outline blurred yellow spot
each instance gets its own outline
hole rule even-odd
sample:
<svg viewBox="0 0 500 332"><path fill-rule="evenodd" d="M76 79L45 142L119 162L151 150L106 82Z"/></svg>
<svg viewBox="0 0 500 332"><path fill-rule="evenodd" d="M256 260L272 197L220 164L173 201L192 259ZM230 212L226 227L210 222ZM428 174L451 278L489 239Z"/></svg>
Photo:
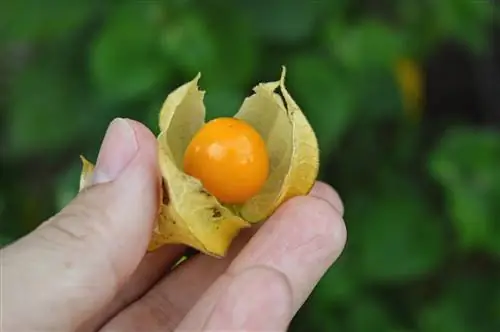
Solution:
<svg viewBox="0 0 500 332"><path fill-rule="evenodd" d="M418 63L411 59L403 58L398 61L395 66L396 78L401 92L403 105L406 115L415 120L420 119L423 106L423 71Z"/></svg>

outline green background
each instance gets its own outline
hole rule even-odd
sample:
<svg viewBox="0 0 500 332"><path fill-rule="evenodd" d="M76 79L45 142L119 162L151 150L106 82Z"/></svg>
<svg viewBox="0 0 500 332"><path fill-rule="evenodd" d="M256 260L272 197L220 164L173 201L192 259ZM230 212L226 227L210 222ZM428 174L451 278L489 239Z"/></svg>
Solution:
<svg viewBox="0 0 500 332"><path fill-rule="evenodd" d="M500 87L482 79L492 69L484 66L492 50L492 23L497 11L488 1L460 0L256 0L222 1L211 0L133 1L22 0L1 2L0 9L0 123L1 127L0 164L0 239L4 245L35 228L38 224L70 201L77 191L81 152L93 161L108 123L116 116L138 119L157 132L157 112L167 93L201 71L209 118L232 115L257 82L279 79L282 64L288 67L288 88L316 130L321 148L321 178L336 187L343 198L349 239L343 255L327 273L292 323L291 331L427 331L431 332L500 331L500 164L500 117L494 115L493 99L476 101L484 90L500 95ZM418 102L397 82L397 64L401 59L411 59L423 77L418 93L424 97ZM474 73L466 76L466 68L474 68Z"/></svg>

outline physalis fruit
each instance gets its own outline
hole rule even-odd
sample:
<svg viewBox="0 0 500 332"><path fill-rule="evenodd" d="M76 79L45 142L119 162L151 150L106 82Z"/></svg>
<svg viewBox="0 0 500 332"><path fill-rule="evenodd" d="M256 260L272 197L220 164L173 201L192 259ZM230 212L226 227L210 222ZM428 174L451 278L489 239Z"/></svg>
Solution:
<svg viewBox="0 0 500 332"><path fill-rule="evenodd" d="M284 83L286 71L283 67L281 79L275 82L261 83L254 88L254 94L246 98L234 118L220 118L205 123L205 107L203 103L204 92L198 89L199 74L191 81L181 86L168 95L160 111L159 120L160 133L158 137L159 155L159 165L163 179L164 193L149 248L153 250L167 243L179 243L193 247L204 253L218 257L224 256L232 241L241 230L266 219L284 202L292 197L309 193L317 177L319 165L319 154L316 136L308 121L285 87ZM83 158L84 165L80 181L80 189L85 188L94 166Z"/></svg>

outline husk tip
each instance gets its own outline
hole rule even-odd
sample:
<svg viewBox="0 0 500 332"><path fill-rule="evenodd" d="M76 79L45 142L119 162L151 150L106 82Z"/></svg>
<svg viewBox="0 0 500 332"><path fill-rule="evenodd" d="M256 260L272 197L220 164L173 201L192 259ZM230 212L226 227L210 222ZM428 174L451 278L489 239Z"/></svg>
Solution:
<svg viewBox="0 0 500 332"><path fill-rule="evenodd" d="M201 78L201 72L198 72L192 81L192 82L197 84L198 82Z"/></svg>
<svg viewBox="0 0 500 332"><path fill-rule="evenodd" d="M284 84L285 79L287 70L285 65L280 66L282 67L281 75L280 79L280 83L283 84Z"/></svg>

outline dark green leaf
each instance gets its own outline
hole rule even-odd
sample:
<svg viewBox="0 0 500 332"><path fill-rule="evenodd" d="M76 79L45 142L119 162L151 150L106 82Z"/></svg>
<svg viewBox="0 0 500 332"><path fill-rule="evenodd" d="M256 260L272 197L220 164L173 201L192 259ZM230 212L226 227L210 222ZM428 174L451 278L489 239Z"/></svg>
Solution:
<svg viewBox="0 0 500 332"><path fill-rule="evenodd" d="M311 299L317 306L329 308L332 304L336 304L348 302L351 298L355 297L362 283L360 276L356 274L356 270L351 266L354 264L356 257L348 254L349 248L344 251L346 251L325 274L315 289Z"/></svg>
<svg viewBox="0 0 500 332"><path fill-rule="evenodd" d="M27 67L12 83L12 93L8 99L9 111L7 119L8 125L8 154L12 157L18 157L35 152L51 152L64 148L82 132L81 121L85 117L83 112L88 101L79 89L78 85L67 80L63 71L55 69L51 66L39 66Z"/></svg>
<svg viewBox="0 0 500 332"><path fill-rule="evenodd" d="M355 201L351 199L349 209L346 209L351 243L355 251L360 274L375 281L398 281L411 280L429 274L442 262L443 258L445 241L442 222L431 210L424 193L420 192L417 185L391 172L389 176L381 178L382 187L366 196L359 196Z"/></svg>
<svg viewBox="0 0 500 332"><path fill-rule="evenodd" d="M236 18L228 17L224 21L210 22L202 15L196 12L192 12L181 16L169 23L163 35L163 47L165 52L186 76L194 76L200 71L206 86L213 85L238 85L248 82L256 67L257 55L257 46L256 41L248 27Z"/></svg>
<svg viewBox="0 0 500 332"><path fill-rule="evenodd" d="M312 32L316 22L317 17L323 7L322 1L283 0L254 0L250 1L246 0L241 2L241 7L243 11L248 18L254 31L264 38L271 41L290 42L297 42L309 36Z"/></svg>
<svg viewBox="0 0 500 332"><path fill-rule="evenodd" d="M216 65L219 83L234 86L246 85L256 79L255 73L258 68L258 58L261 46L257 41L250 29L238 15L225 20L223 24L218 25L216 31L218 52ZM276 68L277 75L279 75L280 68ZM240 100L240 105L243 101L244 100Z"/></svg>
<svg viewBox="0 0 500 332"><path fill-rule="evenodd" d="M38 0L24 0L20 1L3 1L0 6L0 38L3 37L5 41L17 42L21 41L26 42L37 42L58 39L74 33L91 19L95 8L95 4L92 0L87 1L71 0L48 0L43 2L43 6Z"/></svg>
<svg viewBox="0 0 500 332"><path fill-rule="evenodd" d="M399 117L403 115L401 103L400 91L390 71L371 70L373 71L367 71L362 75L354 77L359 97L357 100L357 107L364 118L372 118L379 122L382 119L391 119Z"/></svg>
<svg viewBox="0 0 500 332"><path fill-rule="evenodd" d="M342 136L348 128L355 116L354 109L354 92L344 78L341 72L323 58L311 55L295 58L289 65L289 74L288 78L291 91L313 127L318 137L320 149L324 155L329 153L334 146L338 143Z"/></svg>
<svg viewBox="0 0 500 332"><path fill-rule="evenodd" d="M142 3L131 2L121 6L106 24L91 47L90 60L91 69L94 80L101 92L107 99L122 100L139 96L156 87L170 78L171 72L171 65L162 53L161 46L161 18L158 14L160 4L154 2Z"/></svg>
<svg viewBox="0 0 500 332"><path fill-rule="evenodd" d="M233 87L223 85L217 86L218 85L207 86L205 97L205 103L207 111L207 120L219 117L233 117L239 109L245 97L243 90L239 90Z"/></svg>
<svg viewBox="0 0 500 332"><path fill-rule="evenodd" d="M445 36L456 36L465 41L476 50L482 49L487 45L490 40L488 34L488 24L493 12L493 4L487 1L454 0L438 1L432 7L432 11L430 16L434 18L434 22L435 28Z"/></svg>
<svg viewBox="0 0 500 332"><path fill-rule="evenodd" d="M335 311L330 308L323 308L316 304L306 302L305 306L302 307L294 318L288 330L288 331L293 332L325 331L346 331L343 317L341 313Z"/></svg>
<svg viewBox="0 0 500 332"><path fill-rule="evenodd" d="M372 68L384 68L388 69L392 67L404 49L403 36L398 32L382 22L374 20L365 20L356 25L342 29L331 29L328 42L328 45L334 57L340 61L344 67L354 72L358 75L363 75L365 70Z"/></svg>
<svg viewBox="0 0 500 332"><path fill-rule="evenodd" d="M78 193L78 180L81 173L82 165L79 159L78 159L63 173L59 176L56 183L55 194L56 208L60 210L73 200Z"/></svg>
<svg viewBox="0 0 500 332"><path fill-rule="evenodd" d="M458 332L483 332L497 331L500 327L500 321L498 318L498 308L494 306L498 300L497 296L500 295L497 278L477 275L475 276L464 276L447 281L444 293L437 300L427 307L423 309L419 318L421 331L430 332L454 331Z"/></svg>
<svg viewBox="0 0 500 332"><path fill-rule="evenodd" d="M500 134L496 131L464 129L451 130L446 134L431 156L430 163L430 169L433 175L445 188L450 215L455 223L462 246L466 248L484 248L500 254L500 245L498 240L500 236L500 209L498 205L500 198L500 175L498 171L500 163Z"/></svg>
<svg viewBox="0 0 500 332"><path fill-rule="evenodd" d="M362 331L379 332L397 331L396 324L387 309L383 305L383 304L373 299L366 297L357 298L357 301L350 306L346 317L348 328L345 330L364 332Z"/></svg>
<svg viewBox="0 0 500 332"><path fill-rule="evenodd" d="M194 13L181 17L169 23L165 29L162 38L162 46L164 51L178 67L190 76L194 76L201 71L204 76L212 74L211 68L217 61L217 50L215 37L202 16Z"/></svg>
<svg viewBox="0 0 500 332"><path fill-rule="evenodd" d="M0 234L0 248L9 244L15 240L12 237L8 236L5 234Z"/></svg>

